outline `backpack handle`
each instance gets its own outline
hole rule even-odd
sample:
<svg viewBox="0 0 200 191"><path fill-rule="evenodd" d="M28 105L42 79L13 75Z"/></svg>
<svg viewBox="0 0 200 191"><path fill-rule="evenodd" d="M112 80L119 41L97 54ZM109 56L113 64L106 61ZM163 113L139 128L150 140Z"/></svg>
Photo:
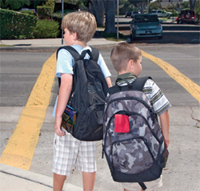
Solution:
<svg viewBox="0 0 200 191"><path fill-rule="evenodd" d="M83 51L82 52L79 59L82 60L83 60L86 54L89 54L91 60L93 60L93 56L91 51L88 49Z"/></svg>
<svg viewBox="0 0 200 191"><path fill-rule="evenodd" d="M120 82L118 81L122 80L124 80L122 81L127 83L127 85L124 85L128 87L128 89L133 89L133 84L129 82L128 81L128 80L120 78L118 78L115 82L115 86L119 88L120 90L124 87L117 84L119 83L116 82Z"/></svg>

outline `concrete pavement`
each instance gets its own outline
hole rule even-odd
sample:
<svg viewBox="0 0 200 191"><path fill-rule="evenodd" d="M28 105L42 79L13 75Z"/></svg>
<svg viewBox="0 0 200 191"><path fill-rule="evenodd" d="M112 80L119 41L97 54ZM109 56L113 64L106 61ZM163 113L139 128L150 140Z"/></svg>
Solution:
<svg viewBox="0 0 200 191"><path fill-rule="evenodd" d="M200 176L200 153L199 149L200 143L200 132L199 125L200 113L199 104L195 107L181 107L175 106L170 109L170 129L171 141L169 149L170 153L167 165L163 172L164 178L163 182L164 186L158 190L160 191L196 191L200 190L200 184L199 180ZM45 191L52 190L52 184L51 163L49 166L49 170L45 175L39 174L30 170L28 171L2 164L0 164L0 190L5 191ZM94 191L122 191L122 188L120 184L114 182L111 177L108 167L105 160L101 158L101 142L98 143L97 150L97 166L98 168ZM55 48L62 46L61 39L32 39L30 40L1 40L0 44L9 45L13 47L6 47L6 49L27 48ZM67 180L64 187L64 191L77 191L82 190L81 172L75 171L73 175ZM102 38L97 39L92 39L88 44L92 46L105 46L117 43L113 41L108 41ZM44 130L46 130L47 126L53 126L53 118L51 117L52 107L49 107L46 114L46 118L43 125ZM0 121L1 125L8 121L6 117L6 109L1 114ZM16 112L14 116L10 116L9 120L16 122L19 118L21 112ZM0 47L0 50L5 48ZM39 142L38 144L43 144ZM157 191L157 189L153 190Z"/></svg>
<svg viewBox="0 0 200 191"><path fill-rule="evenodd" d="M14 49L19 48L17 49L37 48L56 48L62 46L64 46L64 41L62 45L62 39L60 38L50 38L48 39L20 39L4 40L0 40L0 50L5 49ZM102 46L116 44L117 42L115 41L107 40L104 38L92 38L88 43L88 45L93 46L99 46L104 45Z"/></svg>

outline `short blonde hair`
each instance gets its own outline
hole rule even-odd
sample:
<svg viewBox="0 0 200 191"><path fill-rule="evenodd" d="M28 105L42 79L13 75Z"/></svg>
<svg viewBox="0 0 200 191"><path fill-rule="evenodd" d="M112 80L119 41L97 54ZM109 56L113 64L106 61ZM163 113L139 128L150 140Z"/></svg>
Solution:
<svg viewBox="0 0 200 191"><path fill-rule="evenodd" d="M112 50L110 56L112 62L115 69L118 73L126 69L127 67L128 62L132 59L135 63L142 55L142 54L140 49L125 42L124 42L116 45Z"/></svg>
<svg viewBox="0 0 200 191"><path fill-rule="evenodd" d="M88 12L79 11L77 12L73 12L66 15L64 17L62 21L61 28L64 30L66 28L68 29L70 33L72 33L76 32L77 34L77 40L88 43L87 42L93 37L97 27L95 16Z"/></svg>

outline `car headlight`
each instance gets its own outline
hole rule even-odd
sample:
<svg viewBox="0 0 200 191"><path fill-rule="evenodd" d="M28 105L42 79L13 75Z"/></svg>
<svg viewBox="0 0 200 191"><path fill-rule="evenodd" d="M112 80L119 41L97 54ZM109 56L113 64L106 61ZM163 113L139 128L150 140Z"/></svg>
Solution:
<svg viewBox="0 0 200 191"><path fill-rule="evenodd" d="M132 28L134 29L138 29L138 26L137 25L133 25Z"/></svg>

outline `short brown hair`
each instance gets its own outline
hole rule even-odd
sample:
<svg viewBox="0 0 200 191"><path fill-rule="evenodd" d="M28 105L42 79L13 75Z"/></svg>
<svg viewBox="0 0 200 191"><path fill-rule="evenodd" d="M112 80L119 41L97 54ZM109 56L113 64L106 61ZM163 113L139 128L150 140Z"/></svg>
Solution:
<svg viewBox="0 0 200 191"><path fill-rule="evenodd" d="M131 59L136 62L142 54L140 49L125 42L117 44L113 49L112 49L110 57L112 61L114 67L117 72L120 72L126 69L128 63Z"/></svg>
<svg viewBox="0 0 200 191"><path fill-rule="evenodd" d="M77 12L73 12L68 14L63 17L61 28L63 29L67 28L68 29L70 33L76 32L77 34L77 40L82 41L87 43L93 36L96 30L97 26L95 16L88 12L79 11Z"/></svg>

